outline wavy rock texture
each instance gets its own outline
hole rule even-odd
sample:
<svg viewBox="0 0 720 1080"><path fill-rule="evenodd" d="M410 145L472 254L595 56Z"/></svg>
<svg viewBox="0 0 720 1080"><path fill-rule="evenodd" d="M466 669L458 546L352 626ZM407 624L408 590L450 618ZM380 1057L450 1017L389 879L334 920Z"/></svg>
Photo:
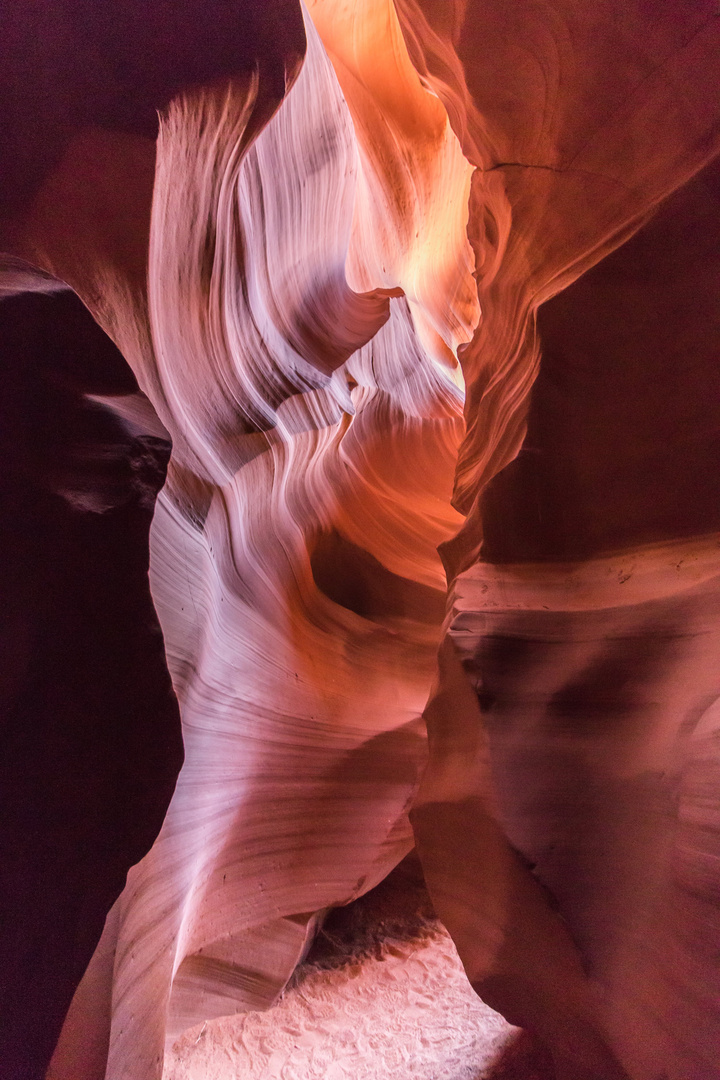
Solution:
<svg viewBox="0 0 720 1080"><path fill-rule="evenodd" d="M271 1005L301 956L314 912L349 900L382 878L413 843L406 812L425 754L421 722L444 610L444 577L436 549L462 522L448 502L462 426L462 398L449 373L424 348L412 313L447 293L441 330L451 351L469 315L452 304L472 288L461 195L455 199L440 280L413 287L402 269L375 274L377 254L354 223L357 199L371 200L350 114L312 24L307 23L308 53L300 77L277 114L248 148L247 127L258 94L256 81L186 96L161 121L150 249L149 302L154 368L139 374L173 440L173 457L153 525L151 582L182 713L186 761L160 837L147 857L132 871L76 1003L93 998L98 1033L110 1023L108 1077L159 1077L165 1039L208 1017ZM444 169L433 158L459 152L446 122L432 129L427 203L415 210L417 240L432 249L433 201L447 197L433 188ZM69 1051L56 1059L54 1077L90 1067ZM420 123L409 144L416 154L424 153L425 128ZM358 292L345 283L345 260L357 268ZM90 1010L78 1003L76 1023L87 1035ZM457 185L467 191L469 167L461 163ZM72 1016L65 1031L65 1047L74 1040Z"/></svg>
<svg viewBox="0 0 720 1080"><path fill-rule="evenodd" d="M469 512L466 526L443 554L460 592L468 576L467 608L453 620L427 716L431 762L413 813L414 829L433 900L479 992L510 1019L539 1031L552 1047L559 1076L621 1076L592 1033L603 1033L633 1078L718 1076L715 980L707 944L718 937L715 870L717 803L698 779L714 769L712 725L695 727L718 694L713 595L717 548L702 535L717 529L717 369L717 98L707 88L717 77L717 17L710 7L585 7L563 3L520 9L491 4L439 5L400 2L397 7L415 65L442 98L475 172L469 232L475 246L483 318L471 345L462 351L468 432L460 454L454 503ZM585 978L560 921L554 918L537 882L551 891L582 955ZM697 558L696 542L704 550L702 575L677 581L671 557L683 568ZM595 561L613 550L622 554L616 564ZM507 847L499 822L520 856Z"/></svg>
<svg viewBox="0 0 720 1080"><path fill-rule="evenodd" d="M632 1078L717 1076L719 1023L717 971L712 957L717 934L718 633L717 598L720 552L715 540L658 545L578 565L480 564L458 578L453 594L450 633L480 700L492 766L494 806L507 835L557 900L583 956L613 1046Z"/></svg>
<svg viewBox="0 0 720 1080"><path fill-rule="evenodd" d="M404 289L420 339L432 357L453 370L457 368L457 348L471 339L479 314L472 253L466 234L472 169L452 131L442 102L424 87L408 55L392 0L339 4L326 0L315 0L308 6L334 67L353 120L361 163L354 209L352 245L347 262L348 278L365 286L375 282Z"/></svg>
<svg viewBox="0 0 720 1080"><path fill-rule="evenodd" d="M2 736L2 942L0 946L0 1071L16 1080L43 1078L74 991L98 942L107 913L124 886L127 869L146 853L159 832L183 759L180 718L148 585L148 536L157 489L163 484L169 448L166 432L119 352L141 373L139 357L151 352L145 296L158 112L186 86L261 72L257 119L268 118L293 80L305 48L301 12L291 0L218 0L209 19L204 2L141 4L114 0L101 7L78 0L50 3L6 4L0 12L3 60L0 66L0 246L5 253L0 268L3 349ZM103 335L77 297L12 297L16 292L66 290L70 284L114 340ZM81 1048L96 1058L92 1069L103 1071L108 1048L101 1032L93 1048L81 1025ZM97 407L100 397L114 395L126 425ZM89 1002L102 991L90 982Z"/></svg>
<svg viewBox="0 0 720 1080"><path fill-rule="evenodd" d="M524 437L530 388L537 374L540 354L535 316L539 308L629 238L673 191L681 187L718 154L716 83L719 24L712 3L698 3L680 11L673 2L661 3L651 12L642 4L623 5L607 0L590 13L584 5L567 0L526 8L473 0L438 6L430 0L398 0L397 9L415 66L444 103L468 159L478 167L473 179L469 233L476 253L479 298L484 315L472 344L460 353L467 390L465 410L468 426L458 465L455 504L469 514L465 529L445 555L454 572L478 558L482 535L481 512L472 506L488 481L518 453Z"/></svg>

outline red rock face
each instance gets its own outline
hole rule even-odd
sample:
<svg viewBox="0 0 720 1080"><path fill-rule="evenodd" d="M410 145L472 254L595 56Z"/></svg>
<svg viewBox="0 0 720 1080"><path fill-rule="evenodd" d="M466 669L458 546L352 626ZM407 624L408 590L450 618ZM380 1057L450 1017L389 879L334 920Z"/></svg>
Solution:
<svg viewBox="0 0 720 1080"><path fill-rule="evenodd" d="M456 504L470 510L465 528L446 550L447 565L456 570L481 559L457 579L448 632L474 690L470 695L450 653L428 716L432 760L416 811L416 833L434 898L481 993L515 1021L543 1030L565 1075L612 1075L589 1044L560 1049L561 1030L589 1011L631 1076L711 1076L717 1073L717 1018L706 997L714 976L700 958L718 931L716 907L702 870L713 848L714 815L689 777L708 770L711 720L696 727L717 692L711 596L717 565L715 477L712 465L717 402L713 359L717 352L712 231L703 222L716 204L712 109L693 57L710 46L717 29L699 8L683 19L670 8L649 25L640 10L599 34L580 9L555 4L550 20L477 5L452 27L427 6L428 23L414 21L416 46L480 169L472 187L486 218L470 213L476 250L493 256L478 279L484 318L462 360L468 387L468 434L460 455ZM495 820L554 897L580 950L589 983L574 979L558 926L553 929L508 854L498 850ZM476 869L459 871L455 836L476 833ZM462 74L446 59L451 39L464 64ZM672 929L682 910L693 930L678 937ZM480 866L497 867L482 883ZM542 984L554 969L555 990Z"/></svg>
<svg viewBox="0 0 720 1080"><path fill-rule="evenodd" d="M88 46L87 84L74 76L56 23L41 40L47 78L67 88L52 108L35 107L8 128L20 148L1 222L9 291L27 287L25 260L72 287L132 368L128 386L82 384L81 392L116 435L121 468L169 439L173 447L149 536L149 581L182 722L185 760L175 788L177 725L154 752L162 715L172 716L161 656L147 677L165 688L164 711L144 706L150 748L133 745L123 769L158 763L151 826L104 869L90 945L111 903L102 937L73 1000L48 1076L55 1080L160 1080L166 1043L203 1020L273 1005L325 912L373 887L416 843L434 904L476 989L489 1004L548 1044L560 1079L709 1080L720 1071L712 961L719 934L716 899L717 497L717 22L709 8L560 2L542 8L423 0L316 0L308 5L219 5L189 26L191 12L154 11L164 59L156 68L127 6L113 14L116 37L81 10L62 16ZM23 1030L13 1012L8 1057L17 1076L41 1076L72 988L90 954L68 948L45 1047L22 1063ZM57 481L53 496L118 537L103 476ZM62 693L69 710L82 684L111 697L115 733L133 700L74 660L81 674ZM132 795L118 825L101 786L91 807L101 840L115 830L130 836L144 812ZM71 790L25 798L21 754L11 760L21 798L62 818L82 805ZM67 941L89 891L79 867L67 873ZM26 12L13 21L14 78L32 29ZM127 551L144 552L155 485L137 495L146 516ZM121 625L130 650L153 619L143 608ZM124 644L104 643L96 666L114 663ZM26 717L50 757L39 716L50 698ZM21 819L9 843L21 847L31 828ZM61 844L80 843L70 816ZM42 864L42 846L29 846L28 864ZM90 720L78 741L94 748ZM60 442L72 446L74 413ZM113 592L105 619L123 606Z"/></svg>

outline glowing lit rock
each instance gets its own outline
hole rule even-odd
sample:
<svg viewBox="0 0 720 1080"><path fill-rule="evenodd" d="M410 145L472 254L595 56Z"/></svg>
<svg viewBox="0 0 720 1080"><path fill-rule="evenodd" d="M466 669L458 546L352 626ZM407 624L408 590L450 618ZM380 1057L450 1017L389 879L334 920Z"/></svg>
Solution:
<svg viewBox="0 0 720 1080"><path fill-rule="evenodd" d="M149 855L132 872L99 951L114 949L108 1077L159 1077L164 1042L200 1019L272 1004L301 955L310 913L347 901L385 876L413 842L406 813L425 755L421 715L429 690L444 609L444 576L436 549L462 522L449 503L462 424L462 397L449 372L426 352L416 326L424 311L422 289L409 302L407 277L366 281L356 293L345 282L345 261L371 264L377 253L353 223L364 190L355 129L334 72L310 23L307 58L296 83L276 115L249 146L246 134L258 87L252 80L225 90L198 91L174 103L161 123L150 246L149 304L152 350L142 354L140 378L173 440L173 456L152 529L151 582L182 713L186 761L161 834ZM441 264L442 276L425 290L455 326L466 326L469 312L453 313L472 284L460 202L455 201L459 254ZM463 161L446 121L438 132L439 154ZM432 232L433 199L416 214L417 228ZM403 254L398 239L390 234L387 260ZM106 1026L107 996L94 1022ZM457 173L467 193L467 163Z"/></svg>

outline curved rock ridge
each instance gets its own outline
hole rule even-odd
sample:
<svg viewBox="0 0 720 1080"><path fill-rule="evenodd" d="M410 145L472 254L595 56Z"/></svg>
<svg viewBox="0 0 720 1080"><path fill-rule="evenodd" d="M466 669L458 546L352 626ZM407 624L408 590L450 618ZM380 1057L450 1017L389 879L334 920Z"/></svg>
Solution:
<svg viewBox="0 0 720 1080"><path fill-rule="evenodd" d="M591 13L584 5L568 0L528 8L478 0L439 5L430 0L397 0L398 16L417 70L443 101L469 161L476 165L472 186L469 233L475 253L482 318L471 344L460 352L467 391L465 409L468 428L459 459L454 504L469 516L465 530L444 553L453 574L477 559L482 541L481 513L474 503L491 478L516 456L524 439L529 396L542 354L535 326L538 308L632 236L664 200L719 154L716 87L719 25L713 4L702 2L680 9L669 0L653 7L607 0Z"/></svg>
<svg viewBox="0 0 720 1080"><path fill-rule="evenodd" d="M718 17L714 7L604 3L594 10L563 0L529 8L484 2L445 5L399 0L398 12L415 67L440 96L473 164L470 224L483 315L473 340L460 354L466 381L467 435L460 453L453 504L468 512L467 524L442 553L463 602L440 652L440 670L426 713L431 758L411 817L431 896L480 995L510 1021L535 1030L551 1047L558 1077L709 1080L719 1074L716 975L711 959L718 939L717 884L716 707L717 469L717 223L718 103Z"/></svg>
<svg viewBox="0 0 720 1080"><path fill-rule="evenodd" d="M159 112L184 88L259 73L255 128L269 118L297 74L306 45L297 0L217 0L216 4L111 0L100 6L78 0L7 4L0 11L3 61L0 67L0 249L0 298L2 302L3 407L3 632L2 727L2 945L0 949L0 1072L19 1080L43 1078L75 988L100 937L106 914L124 886L127 870L150 849L162 823L183 757L180 718L148 585L148 536L156 494L164 479L170 444L151 404L140 395L127 362L142 374L144 355L151 351L146 305L148 245ZM92 1048L80 1025L80 1044L103 1073L107 1049L102 1032ZM111 394L123 423L98 406ZM12 296L13 292L59 292L57 296ZM89 309L116 344L108 340L85 309Z"/></svg>
<svg viewBox="0 0 720 1080"><path fill-rule="evenodd" d="M354 213L352 244L348 260L349 279L365 289L376 283L405 290L421 341L432 357L452 370L457 367L457 348L470 340L479 318L473 254L467 239L468 201L473 168L465 158L440 99L420 80L408 54L392 0L338 4L331 0L312 0L308 8L332 61L354 123L361 163Z"/></svg>
<svg viewBox="0 0 720 1080"><path fill-rule="evenodd" d="M425 347L425 323L440 322L450 352L471 335L475 309L467 301L470 257L457 200L468 189L470 166L456 167L455 248L434 267L428 254L421 286L401 269L375 274L380 245L356 224L370 197L353 118L313 24L306 21L308 52L301 73L277 114L252 141L247 133L259 89L255 78L185 94L161 118L150 243L148 305L152 349L133 353L140 381L174 443L166 485L158 501L151 537L151 584L182 715L186 760L161 833L151 852L131 872L71 1011L51 1077L102 1076L106 1065L85 1048L107 1044L107 1078L143 1080L161 1076L164 1041L208 1017L267 1006L276 998L302 954L316 912L347 901L380 881L413 844L406 812L426 755L421 713L428 695L444 610L445 576L436 550L463 522L450 503L457 451L464 431L462 395L445 363ZM446 120L433 133L427 200L416 213L415 228L430 250L444 154L461 155ZM400 265L403 239L386 235L387 264ZM421 122L417 154L426 153Z"/></svg>
<svg viewBox="0 0 720 1080"><path fill-rule="evenodd" d="M717 876L718 838L718 589L720 585L720 542L716 537L653 545L568 568L551 564L477 565L457 579L452 594L449 634L482 711L486 753L492 762L492 805L508 837L553 894L582 953L601 1022L630 1077L712 1078L718 1068ZM484 792L480 783L469 784L469 770L446 759L426 788L457 801ZM458 905L457 873L446 851L444 893L463 926L462 940L487 941L486 909L476 904L470 927Z"/></svg>

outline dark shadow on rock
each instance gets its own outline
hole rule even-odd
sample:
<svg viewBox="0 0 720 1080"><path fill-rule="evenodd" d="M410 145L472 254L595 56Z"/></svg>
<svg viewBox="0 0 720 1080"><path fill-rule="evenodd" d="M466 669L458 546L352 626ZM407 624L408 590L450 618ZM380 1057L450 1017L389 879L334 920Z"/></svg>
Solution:
<svg viewBox="0 0 720 1080"><path fill-rule="evenodd" d="M170 446L163 439L136 437L106 409L85 399L85 394L127 395L137 392L136 381L122 356L73 293L22 295L0 304L0 707L0 1074L13 1080L42 1079L71 999L100 937L106 914L124 886L127 870L149 850L163 822L183 757L179 712L166 665L164 643L148 585L149 533L156 493L163 482Z"/></svg>

